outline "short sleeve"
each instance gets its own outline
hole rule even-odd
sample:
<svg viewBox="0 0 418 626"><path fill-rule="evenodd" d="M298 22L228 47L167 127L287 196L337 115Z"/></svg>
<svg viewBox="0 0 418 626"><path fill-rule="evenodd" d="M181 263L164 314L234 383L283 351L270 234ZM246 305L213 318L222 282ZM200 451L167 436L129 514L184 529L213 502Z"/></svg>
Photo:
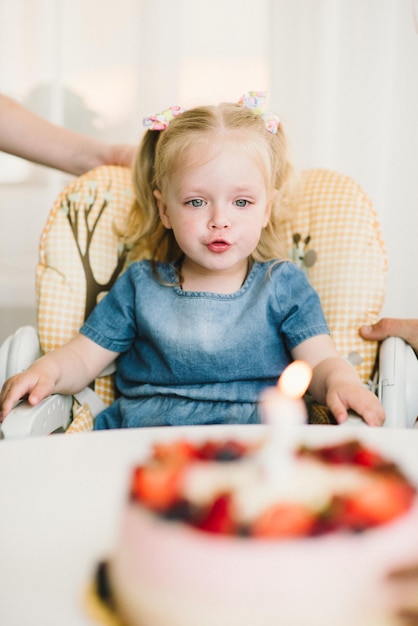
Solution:
<svg viewBox="0 0 418 626"><path fill-rule="evenodd" d="M116 282L110 291L96 306L80 330L82 334L106 349L121 353L126 351L131 346L136 334L135 309L136 289L132 265Z"/></svg>
<svg viewBox="0 0 418 626"><path fill-rule="evenodd" d="M282 305L286 312L281 328L281 332L288 349L291 350L304 341L312 337L323 334L330 334L329 330L321 305L320 298L309 282L303 271L291 263L287 263L282 275L280 281L285 288L284 294L282 290L276 295L282 301Z"/></svg>

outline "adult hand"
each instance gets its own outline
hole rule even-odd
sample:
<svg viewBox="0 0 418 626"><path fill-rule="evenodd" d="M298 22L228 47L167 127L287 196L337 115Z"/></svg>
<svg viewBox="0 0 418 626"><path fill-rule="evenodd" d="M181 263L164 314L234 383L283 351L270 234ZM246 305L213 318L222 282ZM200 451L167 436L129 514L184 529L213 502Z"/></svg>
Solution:
<svg viewBox="0 0 418 626"><path fill-rule="evenodd" d="M398 608L396 614L398 619L397 623L403 626L418 626L418 563L413 565L393 571L389 575L388 579L397 597L397 604Z"/></svg>
<svg viewBox="0 0 418 626"><path fill-rule="evenodd" d="M373 325L365 325L360 328L360 335L365 339L370 340L381 341L392 336L400 337L410 344L415 351L418 352L418 319L383 318Z"/></svg>

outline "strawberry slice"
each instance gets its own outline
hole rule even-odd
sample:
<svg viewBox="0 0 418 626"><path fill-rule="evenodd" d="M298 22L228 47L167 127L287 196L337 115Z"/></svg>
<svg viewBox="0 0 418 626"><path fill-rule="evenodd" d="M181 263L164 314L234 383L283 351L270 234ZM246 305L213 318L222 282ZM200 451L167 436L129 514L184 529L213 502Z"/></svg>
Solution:
<svg viewBox="0 0 418 626"><path fill-rule="evenodd" d="M179 497L180 492L182 473L182 468L172 464L169 465L157 463L138 467L134 470L131 486L131 498L144 502L149 508L160 512L164 511L173 505Z"/></svg>
<svg viewBox="0 0 418 626"><path fill-rule="evenodd" d="M353 459L354 464L364 467L374 469L382 468L387 469L393 465L389 463L377 452L371 449L360 447L355 453Z"/></svg>
<svg viewBox="0 0 418 626"><path fill-rule="evenodd" d="M251 535L261 538L288 538L306 536L311 534L314 529L316 522L316 518L314 514L310 509L303 505L295 503L279 503L267 509L254 523L251 530Z"/></svg>
<svg viewBox="0 0 418 626"><path fill-rule="evenodd" d="M411 507L415 494L415 490L409 485L402 480L391 476L381 476L374 480L371 484L361 490L351 497L346 499L342 508L342 520L352 528L365 528L387 523L404 513Z"/></svg>
<svg viewBox="0 0 418 626"><path fill-rule="evenodd" d="M213 502L206 515L194 524L197 529L208 532L220 534L232 534L236 531L236 526L233 515L231 498L229 494L224 494L217 497Z"/></svg>
<svg viewBox="0 0 418 626"><path fill-rule="evenodd" d="M177 441L166 443L158 443L154 445L153 451L153 455L155 459L164 463L179 465L185 464L191 460L197 458L197 450L195 445L188 441L184 440L177 440Z"/></svg>

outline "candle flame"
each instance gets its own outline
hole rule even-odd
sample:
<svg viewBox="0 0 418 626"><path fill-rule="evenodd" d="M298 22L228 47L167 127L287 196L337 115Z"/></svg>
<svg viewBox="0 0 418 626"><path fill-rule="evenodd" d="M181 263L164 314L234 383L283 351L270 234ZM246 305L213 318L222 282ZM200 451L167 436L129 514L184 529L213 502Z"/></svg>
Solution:
<svg viewBox="0 0 418 626"><path fill-rule="evenodd" d="M278 383L278 389L286 396L290 398L297 399L302 397L308 388L312 378L312 370L308 363L300 360L296 360L289 365L280 376Z"/></svg>

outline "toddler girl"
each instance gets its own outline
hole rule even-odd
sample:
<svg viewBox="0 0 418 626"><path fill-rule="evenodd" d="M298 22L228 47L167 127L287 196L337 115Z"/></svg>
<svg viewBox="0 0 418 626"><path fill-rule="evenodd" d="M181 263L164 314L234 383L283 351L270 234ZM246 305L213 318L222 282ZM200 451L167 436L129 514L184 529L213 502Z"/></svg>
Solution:
<svg viewBox="0 0 418 626"><path fill-rule="evenodd" d="M257 399L266 387L275 385L282 371L294 359L306 360L314 370L310 392L319 403L327 405L339 423L347 418L347 409L353 409L371 425L380 425L385 417L376 396L366 389L351 366L340 357L329 335L319 300L303 273L291 262L278 257L277 222L290 206L292 169L288 161L285 136L277 116L261 111L262 94L253 92L238 104L227 103L184 111L176 107L146 119L146 131L135 162L134 179L136 197L123 239L130 247L134 260L106 297L98 304L75 338L63 347L42 357L25 372L6 381L1 394L2 416L25 394L32 405L52 393L74 394L92 381L112 361L118 356L116 381L120 397L96 418L95 428L259 422Z"/></svg>

